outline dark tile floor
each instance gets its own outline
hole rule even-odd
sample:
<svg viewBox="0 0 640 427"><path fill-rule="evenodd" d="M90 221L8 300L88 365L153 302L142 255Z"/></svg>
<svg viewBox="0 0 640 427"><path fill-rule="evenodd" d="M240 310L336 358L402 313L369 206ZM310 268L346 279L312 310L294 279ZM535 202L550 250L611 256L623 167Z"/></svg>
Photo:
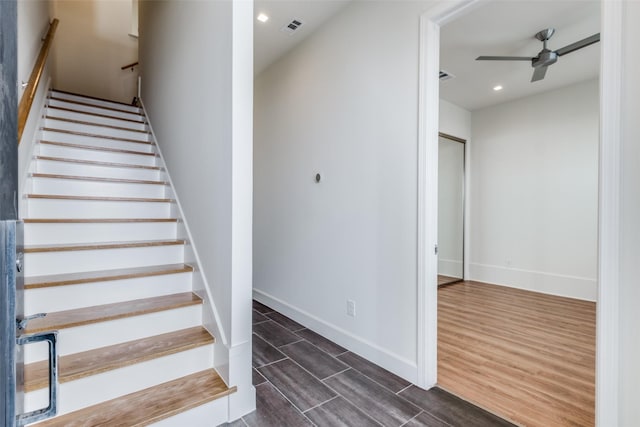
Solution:
<svg viewBox="0 0 640 427"><path fill-rule="evenodd" d="M513 426L507 422L438 388L425 391L357 355L352 353L266 306L254 301L253 322L253 382L256 387L256 411L229 425L235 427L248 427L345 426L419 426L440 427L447 426L474 427Z"/></svg>

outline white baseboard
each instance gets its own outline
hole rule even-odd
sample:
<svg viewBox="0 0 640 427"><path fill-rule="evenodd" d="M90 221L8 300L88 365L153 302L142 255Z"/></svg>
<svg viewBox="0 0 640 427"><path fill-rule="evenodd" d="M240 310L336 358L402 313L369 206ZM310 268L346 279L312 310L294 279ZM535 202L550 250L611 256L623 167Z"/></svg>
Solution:
<svg viewBox="0 0 640 427"><path fill-rule="evenodd" d="M266 305L291 318L297 322L352 352L357 354L414 384L417 384L417 366L416 361L409 360L349 332L269 294L254 288L253 293L254 299Z"/></svg>
<svg viewBox="0 0 640 427"><path fill-rule="evenodd" d="M461 260L442 259L438 259L438 274L447 276L456 277L461 277L463 272L463 265Z"/></svg>
<svg viewBox="0 0 640 427"><path fill-rule="evenodd" d="M231 346L228 351L229 357L229 376L231 384L237 386L237 391L229 396L229 421L234 421L256 409L256 391L253 385L252 360L252 341L250 337L247 341Z"/></svg>
<svg viewBox="0 0 640 427"><path fill-rule="evenodd" d="M466 279L482 282L565 297L591 301L596 301L597 297L597 279L550 273L474 263L469 263L469 270L470 276Z"/></svg>
<svg viewBox="0 0 640 427"><path fill-rule="evenodd" d="M232 422L237 420L243 416L247 415L256 409L256 391L254 385L249 385L245 387L238 386L237 391L228 396L228 422Z"/></svg>

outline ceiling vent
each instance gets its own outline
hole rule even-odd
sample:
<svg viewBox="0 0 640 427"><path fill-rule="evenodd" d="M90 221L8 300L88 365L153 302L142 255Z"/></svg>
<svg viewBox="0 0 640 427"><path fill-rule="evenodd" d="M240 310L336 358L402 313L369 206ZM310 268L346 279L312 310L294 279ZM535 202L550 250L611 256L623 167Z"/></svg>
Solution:
<svg viewBox="0 0 640 427"><path fill-rule="evenodd" d="M281 32L282 31L289 34L290 35L294 34L297 30L304 25L304 21L303 21L299 19L292 19L288 24L281 28Z"/></svg>
<svg viewBox="0 0 640 427"><path fill-rule="evenodd" d="M455 78L455 76L447 71L441 70L439 72L439 80L442 81L443 81Z"/></svg>

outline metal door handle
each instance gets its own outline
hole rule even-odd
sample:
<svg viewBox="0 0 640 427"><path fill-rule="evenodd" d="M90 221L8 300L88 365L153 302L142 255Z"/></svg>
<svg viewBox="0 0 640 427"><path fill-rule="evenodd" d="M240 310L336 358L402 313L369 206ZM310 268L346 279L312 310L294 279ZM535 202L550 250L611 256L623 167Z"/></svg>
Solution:
<svg viewBox="0 0 640 427"><path fill-rule="evenodd" d="M22 272L23 268L24 256L23 252L18 252L16 255L16 269L18 273Z"/></svg>
<svg viewBox="0 0 640 427"><path fill-rule="evenodd" d="M59 386L58 379L57 346L57 331L49 331L47 332L21 336L16 339L18 345L24 345L38 342L47 341L49 345L49 405L45 408L40 409L22 414L16 415L16 426L22 426L52 417L57 414L57 398Z"/></svg>
<svg viewBox="0 0 640 427"><path fill-rule="evenodd" d="M47 313L36 313L38 314L31 315L26 317L22 319L16 319L16 322L18 330L22 330L26 329L28 322L34 319L46 317Z"/></svg>

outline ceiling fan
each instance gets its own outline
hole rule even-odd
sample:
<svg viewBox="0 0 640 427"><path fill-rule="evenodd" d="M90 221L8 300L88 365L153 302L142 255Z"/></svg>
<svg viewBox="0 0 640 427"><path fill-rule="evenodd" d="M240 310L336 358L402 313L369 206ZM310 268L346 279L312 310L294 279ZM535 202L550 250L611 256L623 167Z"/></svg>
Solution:
<svg viewBox="0 0 640 427"><path fill-rule="evenodd" d="M553 51L547 48L547 41L552 37L555 32L555 28L549 28L536 33L535 38L543 42L543 48L535 57L507 56L480 56L475 60L495 60L518 61L530 61L534 71L531 82L542 80L545 76L548 67L556 62L560 56L562 56L600 41L600 32L591 36Z"/></svg>

